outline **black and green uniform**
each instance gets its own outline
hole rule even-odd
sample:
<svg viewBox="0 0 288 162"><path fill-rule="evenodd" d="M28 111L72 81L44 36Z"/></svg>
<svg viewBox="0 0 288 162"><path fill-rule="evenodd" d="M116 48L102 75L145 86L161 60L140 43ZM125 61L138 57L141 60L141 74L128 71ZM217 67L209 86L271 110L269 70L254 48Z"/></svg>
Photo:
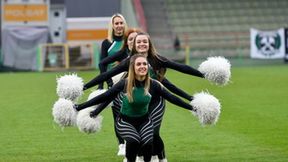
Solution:
<svg viewBox="0 0 288 162"><path fill-rule="evenodd" d="M121 50L123 43L123 36L114 36L113 38L113 42L111 42L107 39L106 39L102 42L101 51L100 63L99 64L100 74L101 74L112 68L116 65L116 62L120 54L118 54ZM112 111L114 120L114 123L116 123L116 116L118 116L118 109L120 108L114 108L115 106L114 107L116 101L113 101L112 107ZM115 133L119 144L124 144L124 141L117 132L115 127ZM111 87L113 84L113 82L111 78L110 78L106 80L108 87ZM98 89L103 89L103 82L99 84ZM113 59L108 59L111 58Z"/></svg>
<svg viewBox="0 0 288 162"><path fill-rule="evenodd" d="M113 41L111 42L107 39L105 39L102 43L101 47L100 62L104 59L108 57L112 56L118 52L121 48L123 44L123 36L113 36ZM109 70L110 69L114 66L116 65L115 62L114 63L110 63L108 66L108 68L103 69L104 68L100 68L100 74L106 72L107 69ZM111 87L113 84L113 82L111 78L107 80L107 85ZM103 82L99 84L98 89L103 89Z"/></svg>
<svg viewBox="0 0 288 162"><path fill-rule="evenodd" d="M120 111L120 116L117 121L116 128L120 135L126 142L126 156L129 161L135 161L137 155L140 149L140 148L145 150L144 157L144 161L150 161L152 153L153 131L153 126L151 121L148 115L148 108L151 98L151 94L145 94L144 88L139 81L136 87L134 87L133 92L133 102L129 102L128 98L125 94L122 100L122 105Z"/></svg>
<svg viewBox="0 0 288 162"><path fill-rule="evenodd" d="M169 68L183 73L202 78L204 78L204 76L201 72L194 68L187 65L174 62L160 55L159 54L157 58L147 57L148 61L152 68L153 68L154 72L153 76L157 77L157 80L161 82L164 86L172 92L190 101L194 98L180 89L167 80L164 76L163 78L166 68ZM157 100L155 100L151 103L149 107L149 111L151 118L153 122L154 130L154 151L153 155L157 155L161 159L165 158L164 143L160 136L160 129L163 117L165 110L165 102L161 96L158 96ZM84 85L84 89L87 89L96 85L122 72L128 71L130 62L129 58L124 59L119 65L112 69L96 77L89 82ZM113 114L116 118L119 114L119 110L121 103L121 98L124 95L119 94L114 101L118 102L113 102ZM122 138L118 138L119 142ZM103 105L109 104L108 102Z"/></svg>
<svg viewBox="0 0 288 162"><path fill-rule="evenodd" d="M187 103L183 102L182 100L175 96L170 93L158 82L152 79L151 78L149 90L149 94L144 95L143 90L143 82L136 81L136 86L133 91L134 104L129 103L125 94L125 88L126 80L122 80L109 89L104 93L86 102L75 106L78 111L85 108L101 103L108 103L106 104L100 104L96 110L92 112L95 115L99 114L118 94L122 94L122 101L121 105L120 114L117 118L116 129L117 131L126 142L126 153L131 153L134 158L135 152L136 145L141 146L142 145L141 149L143 157L149 158L149 154L151 155L149 151L150 143L153 140L150 137L150 125L152 128L152 135L154 139L155 133L154 122L158 122L155 120L159 120L159 128L161 122L164 111L164 99L166 99L170 102L176 105L189 110L193 110L193 107ZM140 130L135 128L143 128L144 126L148 129L142 129L146 132L138 132ZM155 114L155 119L150 119L152 115L151 113ZM141 137L141 133L144 133L145 138ZM149 106L145 105L149 100ZM143 144L148 144L146 145L143 148ZM129 147L134 149L134 150L130 150ZM155 144L152 145L155 147ZM136 141L140 141L140 143ZM137 154L139 150L137 150ZM151 99L148 98L151 97ZM153 120L153 122L150 121Z"/></svg>
<svg viewBox="0 0 288 162"><path fill-rule="evenodd" d="M128 48L124 48L126 49L123 49L119 51L115 54L107 57L101 60L99 64L99 68L101 72L103 72L107 71L108 65L115 62L120 62L125 59L129 56L130 52Z"/></svg>

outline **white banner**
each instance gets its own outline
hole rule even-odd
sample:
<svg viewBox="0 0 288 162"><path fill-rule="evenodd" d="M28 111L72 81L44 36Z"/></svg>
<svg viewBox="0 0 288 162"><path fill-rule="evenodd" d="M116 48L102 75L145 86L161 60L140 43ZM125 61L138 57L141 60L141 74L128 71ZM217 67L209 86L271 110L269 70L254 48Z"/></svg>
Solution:
<svg viewBox="0 0 288 162"><path fill-rule="evenodd" d="M251 58L269 59L273 59L284 58L285 54L285 46L284 41L285 39L284 30L282 27L281 29L273 31L260 31L256 29L250 29L250 34L251 54Z"/></svg>

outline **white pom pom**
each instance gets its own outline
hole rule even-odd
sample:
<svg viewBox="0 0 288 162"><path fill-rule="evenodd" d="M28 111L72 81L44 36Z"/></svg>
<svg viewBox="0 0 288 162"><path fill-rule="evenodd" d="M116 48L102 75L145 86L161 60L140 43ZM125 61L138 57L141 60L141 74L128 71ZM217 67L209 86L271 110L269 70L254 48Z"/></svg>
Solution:
<svg viewBox="0 0 288 162"><path fill-rule="evenodd" d="M190 103L196 110L197 111L192 113L197 116L199 120L200 123L204 125L208 124L215 124L219 118L221 105L218 99L206 92L200 92L202 93L198 93L193 96L194 98Z"/></svg>
<svg viewBox="0 0 288 162"><path fill-rule="evenodd" d="M106 89L98 89L89 94L88 99L88 101L97 96L102 94L103 93L104 93L108 90ZM97 105L93 105L95 106L90 106L93 107L95 110L97 107ZM111 106L111 102L110 105L107 106Z"/></svg>
<svg viewBox="0 0 288 162"><path fill-rule="evenodd" d="M102 94L103 93L104 93L108 90L106 89L98 89L89 94L88 99L89 100L90 100L95 97Z"/></svg>
<svg viewBox="0 0 288 162"><path fill-rule="evenodd" d="M112 77L113 83L114 84L118 83L122 78L123 80L123 78L126 74L128 72L123 72L121 73L116 75Z"/></svg>
<svg viewBox="0 0 288 162"><path fill-rule="evenodd" d="M89 107L80 111L79 112L77 116L76 122L78 127L81 132L88 133L88 134L98 132L100 131L103 117L99 115L95 118L91 118L89 113L97 108L97 105L95 105L90 107ZM99 89L94 91L88 96L88 100L90 100L99 95L100 95L108 90L104 89Z"/></svg>
<svg viewBox="0 0 288 162"><path fill-rule="evenodd" d="M84 87L83 79L77 76L77 74L72 74L68 75L65 75L59 78L57 78L57 88L56 90L59 97L62 98L69 99L73 101L77 99L77 98L83 94L83 85Z"/></svg>
<svg viewBox="0 0 288 162"><path fill-rule="evenodd" d="M78 127L81 132L88 133L88 134L98 132L100 131L102 125L102 121L103 117L100 115L99 115L95 118L91 118L90 116L90 112L94 110L94 108L90 107L82 110L78 113L76 122Z"/></svg>
<svg viewBox="0 0 288 162"><path fill-rule="evenodd" d="M68 100L66 99L61 98L57 101L56 101L54 105L52 110L52 114L54 118L54 121L62 127L71 126L75 125L76 123L76 119L77 113L75 109L73 107L74 104L73 103L71 100Z"/></svg>
<svg viewBox="0 0 288 162"><path fill-rule="evenodd" d="M230 61L224 58L225 57L218 56L214 56L216 57L208 57L206 61L202 62L199 66L198 70L202 73L203 73L206 79L213 82L217 85L225 85L229 82L231 74L230 70L231 66Z"/></svg>

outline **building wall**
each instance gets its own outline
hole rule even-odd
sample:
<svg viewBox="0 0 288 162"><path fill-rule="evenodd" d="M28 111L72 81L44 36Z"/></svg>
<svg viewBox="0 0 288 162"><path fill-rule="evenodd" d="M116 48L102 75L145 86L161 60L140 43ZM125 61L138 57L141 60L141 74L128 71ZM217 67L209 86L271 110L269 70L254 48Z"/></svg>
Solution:
<svg viewBox="0 0 288 162"><path fill-rule="evenodd" d="M2 31L1 27L2 29L2 1L0 1L0 10L1 8L0 17L0 28ZM2 37L1 33L3 32L0 32L0 50L1 50L2 44ZM1 51L0 52L1 54Z"/></svg>
<svg viewBox="0 0 288 162"><path fill-rule="evenodd" d="M109 17L113 15L115 13L120 13L121 7L121 0L72 0L51 0L50 2L54 4L61 4L65 3L66 7L67 15L68 19L70 17ZM1 42L1 31L0 34L0 48L2 43ZM1 15L0 17L0 27L1 25ZM2 4L3 3L0 3L0 9Z"/></svg>
<svg viewBox="0 0 288 162"><path fill-rule="evenodd" d="M115 13L120 12L120 1L118 0L73 0L66 0L65 2L67 9L67 17L107 17L111 16Z"/></svg>

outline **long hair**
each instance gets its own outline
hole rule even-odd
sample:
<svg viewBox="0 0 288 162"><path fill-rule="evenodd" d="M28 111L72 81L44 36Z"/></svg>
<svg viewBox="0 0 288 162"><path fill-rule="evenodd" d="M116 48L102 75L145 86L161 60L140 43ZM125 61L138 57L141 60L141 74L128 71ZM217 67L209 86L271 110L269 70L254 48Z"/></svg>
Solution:
<svg viewBox="0 0 288 162"><path fill-rule="evenodd" d="M124 16L119 13L117 13L113 15L112 16L109 23L108 28L108 34L107 39L111 42L113 41L113 37L114 33L113 26L114 18L118 17L122 19L124 23L124 33L125 33L128 27L125 19Z"/></svg>
<svg viewBox="0 0 288 162"><path fill-rule="evenodd" d="M154 45L151 40L150 36L146 33L145 32L141 32L137 34L134 39L134 45L133 43L132 53L130 54L134 55L132 54L136 54L138 53L136 49L136 38L139 36L143 35L147 36L149 45L148 54L148 58L150 58L157 57L158 53L156 50L155 46Z"/></svg>
<svg viewBox="0 0 288 162"><path fill-rule="evenodd" d="M138 33L142 32L142 30L138 28L131 28L127 29L127 30L124 34L124 40L123 38L124 42L121 48L121 50L129 49L128 48L128 44L127 46L128 38L130 34L135 32Z"/></svg>
<svg viewBox="0 0 288 162"><path fill-rule="evenodd" d="M146 57L142 55L137 54L132 56L131 55L130 61L128 75L126 87L126 91L128 99L130 103L133 102L133 89L136 85L135 84L135 78L136 80L135 73L135 67L134 69L135 62L137 58L142 57L146 59ZM148 71L147 73L144 82L144 90L145 94L148 94L150 85L150 79Z"/></svg>
<svg viewBox="0 0 288 162"><path fill-rule="evenodd" d="M162 81L166 72L166 68L162 68L160 64L159 65L159 60L160 60L164 62L166 61L161 58L159 54L156 50L156 49L152 42L150 37L147 33L143 32L142 32L140 33L139 33L135 36L134 41L133 47L131 52L131 56L135 54L138 54L138 51L136 49L136 38L141 35L143 35L147 36L149 45L148 54L147 58L154 71L157 73L157 79L161 81L161 79Z"/></svg>

